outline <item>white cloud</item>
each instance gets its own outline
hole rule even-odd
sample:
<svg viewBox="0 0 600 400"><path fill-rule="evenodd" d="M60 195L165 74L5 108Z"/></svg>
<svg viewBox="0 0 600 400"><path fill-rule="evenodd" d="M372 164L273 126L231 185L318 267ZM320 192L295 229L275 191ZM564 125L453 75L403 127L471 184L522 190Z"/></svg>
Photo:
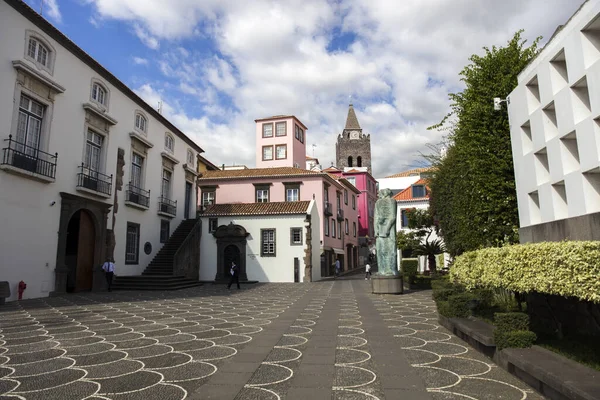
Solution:
<svg viewBox="0 0 600 400"><path fill-rule="evenodd" d="M140 57L133 57L133 63L137 65L148 65L149 62L148 59Z"/></svg>
<svg viewBox="0 0 600 400"><path fill-rule="evenodd" d="M482 46L504 45L518 29L524 28L529 41L540 35L549 38L558 24L564 23L584 0L507 0L503 2L463 0L429 0L425 7L422 0L391 1L387 0L289 0L283 3L266 0L243 2L236 0L171 0L168 7L160 0L88 0L94 3L99 17L126 21L146 46L158 50L159 40L170 44L156 59L166 82L140 86L139 93L155 103L160 96L167 100L163 109L176 125L195 138L212 162L254 164L254 119L276 114L294 114L308 126L307 149L312 155L312 143L317 144L315 154L325 167L335 160L335 141L345 122L348 100L351 94L362 128L371 136L374 173L378 178L420 164L419 152L427 151L427 143L439 143L443 134L425 128L440 121L449 109L448 93L461 89L459 73L473 53L482 53ZM355 42L334 52L328 51L335 27L354 35ZM203 53L193 46L191 38L210 39L217 53ZM544 10L544 18L538 18L539 10Z"/></svg>
<svg viewBox="0 0 600 400"><path fill-rule="evenodd" d="M58 23L62 23L62 16L58 5L57 0L41 0L41 6L42 14L46 16L47 15L54 21Z"/></svg>

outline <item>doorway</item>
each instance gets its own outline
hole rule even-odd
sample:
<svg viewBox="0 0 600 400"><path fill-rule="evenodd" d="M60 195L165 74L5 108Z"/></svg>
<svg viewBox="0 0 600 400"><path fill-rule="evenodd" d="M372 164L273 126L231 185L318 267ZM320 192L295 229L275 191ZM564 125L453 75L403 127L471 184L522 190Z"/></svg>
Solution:
<svg viewBox="0 0 600 400"><path fill-rule="evenodd" d="M96 234L93 220L89 213L84 210L78 210L71 218L68 223L65 254L65 262L68 268L67 281L67 292L88 291L92 289Z"/></svg>
<svg viewBox="0 0 600 400"><path fill-rule="evenodd" d="M297 258L294 258L294 281L295 283L299 283L299 273L300 265L299 258L295 257Z"/></svg>
<svg viewBox="0 0 600 400"><path fill-rule="evenodd" d="M224 260L223 269L224 267L224 275L229 277L232 261L240 268L240 253L239 248L235 245L228 245L224 250L223 258Z"/></svg>
<svg viewBox="0 0 600 400"><path fill-rule="evenodd" d="M186 181L185 186L185 199L184 218L189 220L190 216L191 195L192 193L192 183Z"/></svg>

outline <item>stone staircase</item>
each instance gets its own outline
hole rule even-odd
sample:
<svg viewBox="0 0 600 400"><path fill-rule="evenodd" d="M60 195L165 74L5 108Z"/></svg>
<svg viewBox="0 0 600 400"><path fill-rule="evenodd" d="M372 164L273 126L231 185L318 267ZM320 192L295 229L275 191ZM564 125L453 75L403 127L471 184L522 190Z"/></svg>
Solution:
<svg viewBox="0 0 600 400"><path fill-rule="evenodd" d="M133 276L116 276L113 285L113 290L175 290L202 285L200 282L181 276L174 275L173 268L173 263L175 254L194 227L197 222L197 219L188 219L182 221L153 259L148 265L141 275Z"/></svg>

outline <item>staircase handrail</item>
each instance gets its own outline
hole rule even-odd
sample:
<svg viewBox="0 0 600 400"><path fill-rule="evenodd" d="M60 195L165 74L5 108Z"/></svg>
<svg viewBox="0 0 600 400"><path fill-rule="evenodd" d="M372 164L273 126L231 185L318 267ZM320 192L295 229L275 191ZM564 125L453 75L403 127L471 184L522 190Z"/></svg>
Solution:
<svg viewBox="0 0 600 400"><path fill-rule="evenodd" d="M176 268L179 254L183 249L187 248L188 243L192 238L195 233L201 233L201 219L196 217L196 221L194 225L175 253L173 259L173 273L176 274ZM199 264L199 259L197 261Z"/></svg>

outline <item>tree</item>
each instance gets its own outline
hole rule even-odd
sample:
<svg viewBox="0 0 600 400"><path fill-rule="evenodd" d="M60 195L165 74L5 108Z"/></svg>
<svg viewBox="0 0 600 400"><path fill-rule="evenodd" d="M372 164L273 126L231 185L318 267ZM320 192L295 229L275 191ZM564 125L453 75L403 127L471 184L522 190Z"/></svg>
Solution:
<svg viewBox="0 0 600 400"><path fill-rule="evenodd" d="M431 190L430 205L432 212L440 222L440 231L449 252L454 256L470 250L518 242L518 216L508 116L506 110L494 111L493 97L505 98L517 85L517 75L537 54L538 37L530 47L525 47L526 41L521 38L522 31L518 31L505 47L484 48L485 55L471 55L470 62L460 73L466 88L461 92L450 94L451 112L438 124L428 129L447 129L450 145L445 156L430 159L434 168L429 184Z"/></svg>
<svg viewBox="0 0 600 400"><path fill-rule="evenodd" d="M397 240L398 248L402 250L409 250L415 255L422 255L428 258L429 269L434 273L436 272L436 255L444 253L445 249L443 242L439 239L430 240L432 234L437 231L433 216L428 209L414 209L406 210L407 214L409 232L399 231L397 235Z"/></svg>

